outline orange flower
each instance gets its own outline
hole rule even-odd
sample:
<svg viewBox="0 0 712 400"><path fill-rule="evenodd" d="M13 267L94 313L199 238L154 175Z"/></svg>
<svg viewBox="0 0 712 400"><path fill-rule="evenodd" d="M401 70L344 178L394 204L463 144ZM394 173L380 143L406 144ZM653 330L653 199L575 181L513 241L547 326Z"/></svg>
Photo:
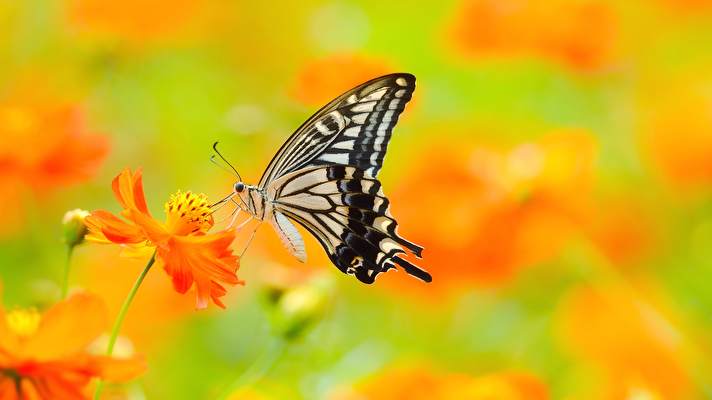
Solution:
<svg viewBox="0 0 712 400"><path fill-rule="evenodd" d="M65 0L67 12L71 20L77 27L96 34L114 36L140 43L148 40L165 38L181 33L189 27L206 8L202 2L195 0L125 0L121 1L99 0Z"/></svg>
<svg viewBox="0 0 712 400"><path fill-rule="evenodd" d="M0 103L0 136L4 137L0 145L0 174L6 176L11 175L42 192L61 186L82 181L90 178L106 155L108 148L106 137L91 133L87 130L82 113L77 106L58 103L49 103L45 100L31 100L17 99Z"/></svg>
<svg viewBox="0 0 712 400"><path fill-rule="evenodd" d="M654 217L655 213L650 210L645 203L636 198L636 194L630 193L625 196L620 194L615 197L599 200L596 210L587 220L585 228L591 240L610 261L616 265L622 266L639 264L659 248L658 226Z"/></svg>
<svg viewBox="0 0 712 400"><path fill-rule="evenodd" d="M426 247L426 262L437 272L438 279L426 287L432 298L432 288L448 289L474 283L499 283L512 279L521 269L555 258L577 231L582 219L590 208L588 204L596 146L591 136L584 131L571 130L553 133L537 141L521 144L509 150L481 147L473 151L458 149L429 149L426 160L416 160L417 167L399 182L393 195L393 214L403 220L418 222L402 226L403 234ZM394 284L414 287L418 284L392 279L387 273L383 279ZM422 182L437 182L438 189L422 191ZM432 209L437 204L438 212L422 213L422 209Z"/></svg>
<svg viewBox="0 0 712 400"><path fill-rule="evenodd" d="M621 394L642 391L656 394L661 398L688 398L691 382L683 360L683 343L680 334L665 316L648 301L622 287L610 285L594 289L585 287L574 289L562 303L558 315L559 332L563 342L570 351L584 361L599 368L606 381L594 383L598 388L605 387L607 393L592 397L617 399L630 398Z"/></svg>
<svg viewBox="0 0 712 400"><path fill-rule="evenodd" d="M106 308L97 296L79 292L66 300L56 304L43 315L34 310L14 310L7 312L0 308L0 398L7 400L34 399L58 399L75 400L88 399L87 386L94 377L110 381L125 381L136 377L145 370L144 362L138 358L120 359L89 354L86 349L104 330L106 323Z"/></svg>
<svg viewBox="0 0 712 400"><path fill-rule="evenodd" d="M4 194L0 199L0 206L4 209L23 210L22 197L28 189L38 197L45 197L58 188L83 181L91 177L108 152L107 138L89 131L86 126L83 114L76 105L64 103L56 98L34 95L30 98L14 95L0 102L0 190ZM4 226L19 226L23 218L23 212L9 214L4 222Z"/></svg>
<svg viewBox="0 0 712 400"><path fill-rule="evenodd" d="M338 54L311 62L302 68L291 90L292 96L301 102L308 105L320 106L342 93L362 83L374 78L393 72L384 61L351 54Z"/></svg>
<svg viewBox="0 0 712 400"><path fill-rule="evenodd" d="M451 35L458 50L466 56L475 57L485 54L506 55L531 55L549 58L575 69L586 70L602 68L610 63L612 49L616 36L616 19L610 6L601 0L556 1L546 0L466 0L462 5L452 26Z"/></svg>
<svg viewBox="0 0 712 400"><path fill-rule="evenodd" d="M156 249L156 263L160 266L172 277L173 287L179 293L186 293L195 283L197 304L198 309L206 308L210 298L216 305L225 308L220 299L226 294L226 290L221 284L234 285L244 283L237 278L238 258L230 248L236 234L232 229L211 234L206 233L213 225L211 210L204 195L178 192L165 204L166 219L165 224L153 218L148 211L143 190L141 170L134 173L127 169L114 179L112 185L115 196L124 209L121 213L122 219L106 211L100 210L92 212L85 220L90 232L86 239L97 242L131 245L145 244Z"/></svg>
<svg viewBox="0 0 712 400"><path fill-rule="evenodd" d="M545 400L549 398L546 386L537 378L528 374L518 373L497 373L480 377L473 377L465 374L447 373L436 371L431 368L421 366L419 367L395 368L382 372L356 387L339 390L330 397L331 400L385 400L398 399L421 400L429 399L448 400L464 399L477 400L497 399L502 400Z"/></svg>
<svg viewBox="0 0 712 400"><path fill-rule="evenodd" d="M676 89L667 88L650 93L650 98L641 105L645 111L641 135L643 149L656 170L676 189L700 189L707 190L712 184L712 127L712 97L690 87L706 87L697 80L691 82L677 79L668 84ZM693 77L696 70L689 72Z"/></svg>

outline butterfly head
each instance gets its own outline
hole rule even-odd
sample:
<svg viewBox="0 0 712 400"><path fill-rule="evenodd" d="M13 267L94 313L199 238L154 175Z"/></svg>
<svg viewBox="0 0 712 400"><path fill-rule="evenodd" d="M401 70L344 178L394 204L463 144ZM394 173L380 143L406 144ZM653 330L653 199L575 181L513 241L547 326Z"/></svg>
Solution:
<svg viewBox="0 0 712 400"><path fill-rule="evenodd" d="M246 184L240 180L233 184L233 192L231 197L234 197L240 208L245 211L260 219L262 218L262 210L263 200L262 202L263 193L255 186Z"/></svg>

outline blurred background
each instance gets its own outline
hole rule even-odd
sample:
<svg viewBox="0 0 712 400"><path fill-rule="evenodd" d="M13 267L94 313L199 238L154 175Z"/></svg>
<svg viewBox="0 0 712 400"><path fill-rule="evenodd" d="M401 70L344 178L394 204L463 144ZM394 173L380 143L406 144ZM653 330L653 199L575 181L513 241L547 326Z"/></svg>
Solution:
<svg viewBox="0 0 712 400"><path fill-rule="evenodd" d="M400 272L385 273L374 286L363 285L333 268L314 239L305 234L309 259L305 265L294 261L268 226L262 227L241 262L239 274L247 285L230 289L226 310L195 311L194 296L175 294L164 271L152 269L129 312L119 350L146 355L150 369L132 384L109 388L107 396L132 399L212 399L233 386L232 399L712 399L712 51L712 0L468 0L428 2L322 1L247 2L224 0L0 0L0 273L5 307L47 307L58 300L66 255L60 220L72 208L119 210L109 183L121 169L143 167L148 207L159 217L170 194L179 189L203 192L216 201L230 192L234 178L208 161L214 140L247 181L255 184L273 154L292 131L323 104L356 84L389 72L410 72L417 76L417 90L395 130L381 177L402 235L426 248L421 264L433 274L433 284L423 284ZM71 287L100 293L114 316L146 259L119 258L119 248L82 243L72 258ZM234 386L230 383L250 367L257 375Z"/></svg>

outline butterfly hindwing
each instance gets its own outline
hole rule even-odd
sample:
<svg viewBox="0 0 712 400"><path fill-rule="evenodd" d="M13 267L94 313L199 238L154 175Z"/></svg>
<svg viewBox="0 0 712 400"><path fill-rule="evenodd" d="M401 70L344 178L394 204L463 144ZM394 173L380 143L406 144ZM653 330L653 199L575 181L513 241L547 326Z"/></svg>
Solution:
<svg viewBox="0 0 712 400"><path fill-rule="evenodd" d="M313 165L350 165L360 169L370 176L376 177L381 168L393 128L415 89L415 76L408 74L400 73L380 77L360 85L338 97L322 108L297 129L284 144L269 164L258 186L264 188L272 181L291 172Z"/></svg>
<svg viewBox="0 0 712 400"><path fill-rule="evenodd" d="M323 166L315 165L290 173L273 182L265 189L272 198L275 216L283 214L300 224L318 239L332 261L342 272L355 275L361 282L372 283L378 274L398 265L404 268L407 273L429 282L432 278L427 272L400 257L407 250L420 257L422 248L400 237L397 232L397 223L390 214L388 200L383 193L380 182L357 167L338 165Z"/></svg>

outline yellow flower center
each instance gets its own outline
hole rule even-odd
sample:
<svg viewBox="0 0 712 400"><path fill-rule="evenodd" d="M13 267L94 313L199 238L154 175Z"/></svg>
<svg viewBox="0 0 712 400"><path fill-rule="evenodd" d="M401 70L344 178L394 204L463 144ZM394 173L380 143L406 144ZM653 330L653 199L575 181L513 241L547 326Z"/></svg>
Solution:
<svg viewBox="0 0 712 400"><path fill-rule="evenodd" d="M10 330L20 337L26 337L35 333L41 320L41 315L36 309L32 308L28 309L17 309L10 311L6 314L6 320Z"/></svg>
<svg viewBox="0 0 712 400"><path fill-rule="evenodd" d="M170 199L165 205L165 211L167 215L167 226L169 230L175 234L185 234L201 232L207 232L213 225L213 219L211 210L208 203L207 198L204 194L195 194L189 191L184 193L179 190L176 194L172 195Z"/></svg>

